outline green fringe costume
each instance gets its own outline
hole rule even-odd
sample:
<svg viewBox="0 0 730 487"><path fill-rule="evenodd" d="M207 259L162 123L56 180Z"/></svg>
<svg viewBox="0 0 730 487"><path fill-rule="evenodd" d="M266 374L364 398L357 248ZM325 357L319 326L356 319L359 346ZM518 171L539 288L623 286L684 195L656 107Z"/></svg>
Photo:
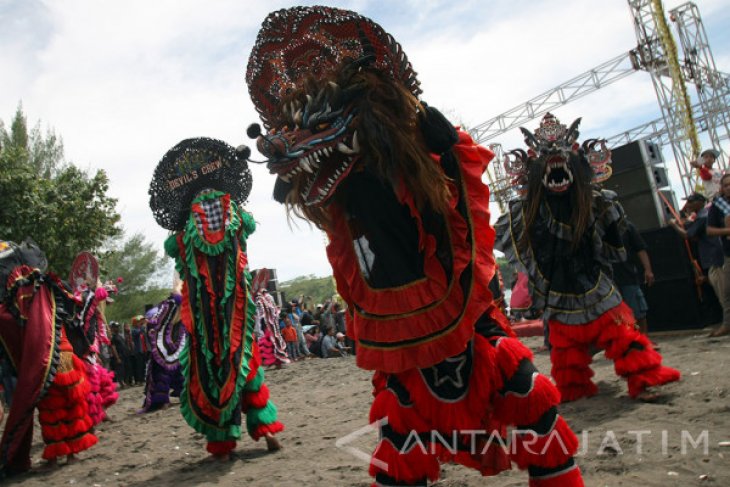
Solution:
<svg viewBox="0 0 730 487"><path fill-rule="evenodd" d="M255 441L267 434L282 431L284 427L277 419L276 408L269 398L254 332L255 305L252 300L250 286L251 277L247 270L246 238L256 229L253 217L232 201L229 194L218 191L205 191L192 200L190 215L184 229L170 236L165 243L166 253L175 259L177 269L183 281L182 320L191 338L180 356L185 383L181 397L181 411L188 424L207 437L209 453L223 455L231 451L241 434L241 414L245 414L248 433Z"/></svg>

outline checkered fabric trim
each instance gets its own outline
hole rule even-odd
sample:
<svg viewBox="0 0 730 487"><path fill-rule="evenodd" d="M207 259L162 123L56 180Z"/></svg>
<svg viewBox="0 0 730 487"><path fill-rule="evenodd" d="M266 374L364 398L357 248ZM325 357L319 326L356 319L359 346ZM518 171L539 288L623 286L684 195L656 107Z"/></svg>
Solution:
<svg viewBox="0 0 730 487"><path fill-rule="evenodd" d="M230 214L224 215L223 206L222 208L221 200L216 198L212 200L203 200L200 204L205 213L209 231L215 232L221 229L224 224L228 225L230 221ZM198 231L202 234L204 234L204 227L202 219L198 213L193 213Z"/></svg>
<svg viewBox="0 0 730 487"><path fill-rule="evenodd" d="M713 200L713 204L726 216L730 215L730 203L723 196L719 195Z"/></svg>

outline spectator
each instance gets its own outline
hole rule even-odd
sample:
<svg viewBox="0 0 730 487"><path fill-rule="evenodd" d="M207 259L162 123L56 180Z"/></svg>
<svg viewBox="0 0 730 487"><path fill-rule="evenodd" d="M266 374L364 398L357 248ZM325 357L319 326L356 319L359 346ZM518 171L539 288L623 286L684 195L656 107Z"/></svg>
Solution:
<svg viewBox="0 0 730 487"><path fill-rule="evenodd" d="M325 336L322 341L322 358L342 357L342 350L338 346L338 341L335 335L335 330L332 326L327 329Z"/></svg>
<svg viewBox="0 0 730 487"><path fill-rule="evenodd" d="M713 149L708 149L701 153L699 160L692 161L690 162L691 166L699 169L704 188L704 193L708 200L712 200L721 190L720 186L721 186L720 180L722 176L722 172L716 169L713 169L713 166L720 154L719 150Z"/></svg>
<svg viewBox="0 0 730 487"><path fill-rule="evenodd" d="M118 322L111 322L110 327L112 332L111 341L111 366L121 390L125 385L125 363L128 353L124 339L120 333L120 326Z"/></svg>
<svg viewBox="0 0 730 487"><path fill-rule="evenodd" d="M347 356L350 350L350 347L346 345L345 340L346 338L344 333L337 332L335 336L337 341L336 346L342 356Z"/></svg>
<svg viewBox="0 0 730 487"><path fill-rule="evenodd" d="M332 313L334 325L337 333L344 335L346 332L345 317L345 313L340 304L335 302L332 307Z"/></svg>
<svg viewBox="0 0 730 487"><path fill-rule="evenodd" d="M722 296L718 296L723 309L723 322L719 329L712 332L710 336L717 337L730 334L730 284L730 240L730 202L730 174L726 174L721 177L720 184L720 192L714 200L708 212L707 227L707 236L719 236L723 245L724 262L722 276Z"/></svg>
<svg viewBox="0 0 730 487"><path fill-rule="evenodd" d="M305 332L305 338L307 342L307 346L311 354L321 357L321 347L322 335L319 330L317 326L313 326Z"/></svg>
<svg viewBox="0 0 730 487"><path fill-rule="evenodd" d="M295 330L296 330L298 341L298 354L302 357L312 356L307 347L300 320L300 316L297 310L298 308L298 304L297 300L294 300L288 304L285 310L287 315L290 319Z"/></svg>
<svg viewBox="0 0 730 487"><path fill-rule="evenodd" d="M132 359L134 379L137 385L145 384L146 354L148 349L147 344L146 332L147 326L147 319L140 315L132 318L132 329L131 331L132 345L130 352Z"/></svg>
<svg viewBox="0 0 730 487"><path fill-rule="evenodd" d="M134 352L134 343L129 323L124 323L123 326L124 340L126 351L126 356L124 360L125 368L125 383L130 386L138 385L142 382L137 381L135 372L137 368L137 358Z"/></svg>
<svg viewBox="0 0 730 487"><path fill-rule="evenodd" d="M299 359L298 340L297 332L292 323L291 319L288 315L284 315L283 318L284 326L281 331L281 333L286 343L287 352L291 360L295 361Z"/></svg>
<svg viewBox="0 0 730 487"><path fill-rule="evenodd" d="M686 199L686 203L680 212L681 222L672 219L668 222L683 238L693 240L696 251L703 272L720 302L723 295L723 288L722 269L724 262L723 246L720 238L716 236L712 237L707 234L708 209L705 205L706 201L705 197L698 193L694 193Z"/></svg>
<svg viewBox="0 0 730 487"><path fill-rule="evenodd" d="M624 301L632 309L637 326L640 332L646 336L648 329L646 318L648 307L640 285L652 286L655 280L648 254L646 244L633 224L627 218L626 228L621 237L627 253L627 261L613 264L614 281L618 287ZM641 274L638 267L641 266Z"/></svg>
<svg viewBox="0 0 730 487"><path fill-rule="evenodd" d="M699 213L705 206L708 200L705 196L700 193L694 192L686 198L684 206L680 209L679 214L681 221L680 223L684 226L688 223L695 220Z"/></svg>

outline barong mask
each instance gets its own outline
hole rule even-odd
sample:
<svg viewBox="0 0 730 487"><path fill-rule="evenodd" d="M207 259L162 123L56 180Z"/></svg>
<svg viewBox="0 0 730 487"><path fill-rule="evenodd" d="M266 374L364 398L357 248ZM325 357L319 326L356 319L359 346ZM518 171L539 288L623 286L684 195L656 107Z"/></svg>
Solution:
<svg viewBox="0 0 730 487"><path fill-rule="evenodd" d="M506 171L513 179L513 184L520 194L527 193L530 180L539 182L551 194L567 193L575 185L584 186L603 182L611 176L611 151L606 147L605 140L597 139L588 139L581 146L576 142L579 135L578 127L581 119L577 119L568 127L560 122L553 114L547 113L534 133L522 127L520 127L529 150L512 150L505 157L504 163Z"/></svg>
<svg viewBox="0 0 730 487"><path fill-rule="evenodd" d="M400 45L375 22L354 12L325 7L297 7L271 13L264 22L249 60L246 77L252 99L268 133L263 134L257 124L249 128L249 136L257 139L257 148L267 159L269 171L277 176L273 197L278 201L308 207L325 205L369 149L363 130L367 131L367 115L379 101L366 98L365 92L373 93L373 84L382 79L385 83L394 81L416 99L421 92L416 75ZM380 140L388 142L388 133ZM416 109L412 115L415 124Z"/></svg>

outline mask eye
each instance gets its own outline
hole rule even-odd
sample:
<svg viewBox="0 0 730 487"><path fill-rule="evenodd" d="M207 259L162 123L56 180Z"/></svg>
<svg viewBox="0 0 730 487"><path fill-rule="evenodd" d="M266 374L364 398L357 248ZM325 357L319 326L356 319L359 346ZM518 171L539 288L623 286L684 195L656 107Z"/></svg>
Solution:
<svg viewBox="0 0 730 487"><path fill-rule="evenodd" d="M321 122L316 125L316 129L319 131L321 131L327 129L330 125L330 123L328 122Z"/></svg>

